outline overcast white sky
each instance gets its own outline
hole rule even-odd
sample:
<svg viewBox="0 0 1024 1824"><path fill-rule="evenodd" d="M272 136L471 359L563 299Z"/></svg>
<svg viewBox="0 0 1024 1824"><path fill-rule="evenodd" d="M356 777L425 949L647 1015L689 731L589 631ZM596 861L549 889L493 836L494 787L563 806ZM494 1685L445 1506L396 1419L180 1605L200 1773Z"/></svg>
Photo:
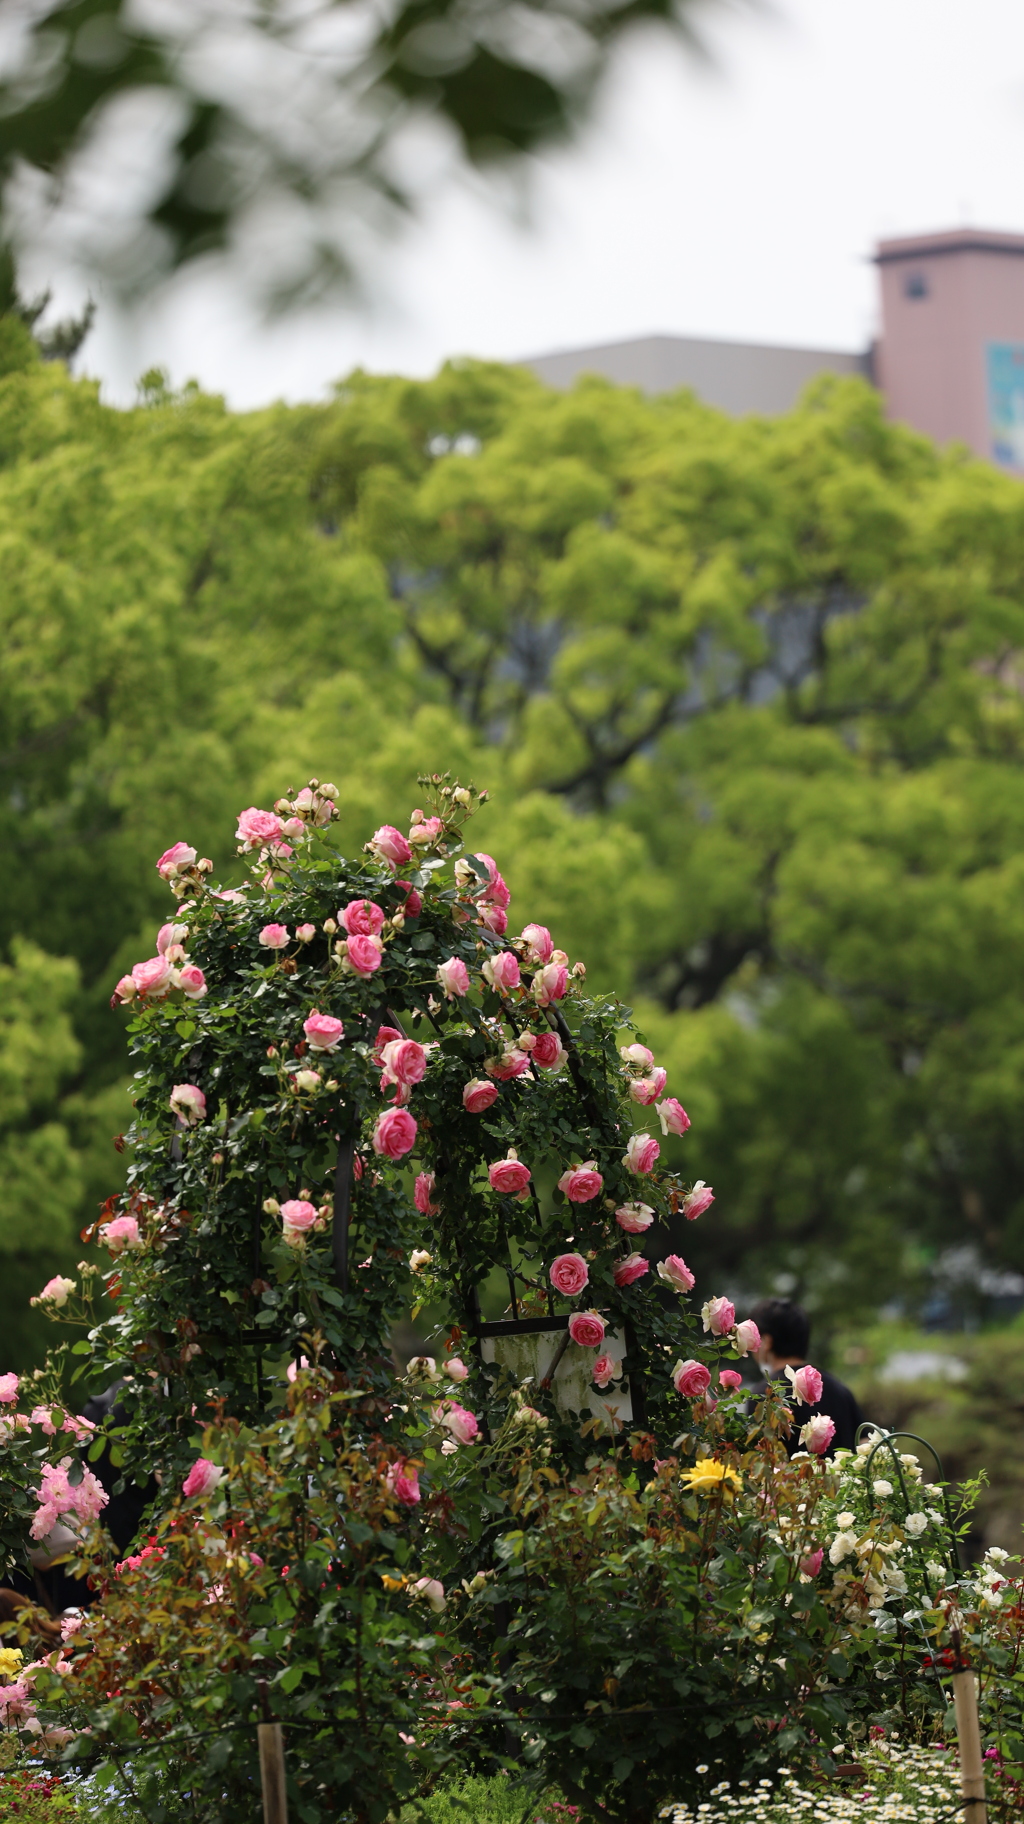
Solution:
<svg viewBox="0 0 1024 1824"><path fill-rule="evenodd" d="M137 374L156 362L178 383L192 375L240 408L279 398L315 398L354 365L423 376L454 353L509 358L655 331L828 347L863 347L875 329L874 274L868 258L877 236L971 224L1024 232L1024 5L1021 0L776 0L758 11L724 6L707 18L718 69L692 64L658 37L641 36L626 50L585 140L535 167L531 226L523 228L460 184L445 183L420 223L376 261L374 307L359 312L343 304L266 329L220 282L189 280L132 326L103 310L79 367L103 378L108 399L128 400Z"/></svg>

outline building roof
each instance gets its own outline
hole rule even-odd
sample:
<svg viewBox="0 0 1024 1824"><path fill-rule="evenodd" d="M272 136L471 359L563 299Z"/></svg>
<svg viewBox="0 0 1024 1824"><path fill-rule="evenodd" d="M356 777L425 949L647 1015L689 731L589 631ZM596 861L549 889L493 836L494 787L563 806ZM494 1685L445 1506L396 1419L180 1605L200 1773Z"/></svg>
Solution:
<svg viewBox="0 0 1024 1824"><path fill-rule="evenodd" d="M899 237L879 241L874 257L875 263L883 264L899 260L969 252L985 252L1018 255L1024 254L1024 235L966 227L955 230L923 235Z"/></svg>
<svg viewBox="0 0 1024 1824"><path fill-rule="evenodd" d="M792 409L808 382L821 372L870 377L870 356L863 352L751 344L660 334L530 357L519 362L552 387L567 388L582 374L597 374L621 385L634 386L651 395L689 388L708 404L733 415L777 415Z"/></svg>

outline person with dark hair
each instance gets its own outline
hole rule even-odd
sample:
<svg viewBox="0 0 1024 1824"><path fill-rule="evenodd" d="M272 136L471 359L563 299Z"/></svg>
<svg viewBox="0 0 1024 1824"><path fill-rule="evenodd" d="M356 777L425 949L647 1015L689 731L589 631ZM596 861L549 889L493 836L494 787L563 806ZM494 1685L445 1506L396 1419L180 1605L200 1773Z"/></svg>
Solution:
<svg viewBox="0 0 1024 1824"><path fill-rule="evenodd" d="M757 1324L761 1339L756 1357L764 1373L764 1382L783 1378L787 1366L796 1369L807 1365L811 1321L801 1307L783 1297L760 1300L747 1315ZM829 1415L835 1426L835 1434L827 1453L831 1454L838 1448L855 1448L857 1428L863 1421L854 1393L828 1370L819 1370L823 1382L821 1400L814 1405L790 1400L794 1421L785 1445L790 1455L800 1448L799 1431L811 1418L820 1414Z"/></svg>

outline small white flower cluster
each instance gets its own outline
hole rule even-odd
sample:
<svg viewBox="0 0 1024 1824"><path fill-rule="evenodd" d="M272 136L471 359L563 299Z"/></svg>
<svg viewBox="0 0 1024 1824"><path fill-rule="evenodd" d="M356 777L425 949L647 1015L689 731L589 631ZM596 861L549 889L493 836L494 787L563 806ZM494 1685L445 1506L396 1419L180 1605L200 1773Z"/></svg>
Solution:
<svg viewBox="0 0 1024 1824"><path fill-rule="evenodd" d="M844 1824L855 1818L865 1824L931 1824L956 1815L959 1798L959 1781L955 1757L947 1750L881 1742L861 1751L838 1748L834 1752L838 1761L862 1767L864 1777L812 1787L802 1783L783 1767L775 1780L720 1780L709 1786L708 1797L691 1808L685 1804L666 1807L658 1816L672 1824L751 1824ZM710 1769L698 1768L697 1773L710 1773Z"/></svg>
<svg viewBox="0 0 1024 1824"><path fill-rule="evenodd" d="M877 1447L885 1435L874 1431L855 1450L836 1452L834 1491L819 1509L826 1558L834 1571L832 1588L841 1592L851 1585L851 1619L866 1593L869 1608L879 1614L879 1625L890 1625L883 1611L892 1598L929 1605L935 1590L954 1574L945 1561L949 1556L947 1525L934 1489L924 1485L922 1468L915 1455Z"/></svg>

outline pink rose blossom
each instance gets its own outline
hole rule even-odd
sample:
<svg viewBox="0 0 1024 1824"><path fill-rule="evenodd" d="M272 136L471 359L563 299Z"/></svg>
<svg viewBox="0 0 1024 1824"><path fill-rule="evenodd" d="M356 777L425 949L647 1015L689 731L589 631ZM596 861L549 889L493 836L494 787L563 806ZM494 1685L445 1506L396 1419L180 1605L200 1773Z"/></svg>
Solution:
<svg viewBox="0 0 1024 1824"><path fill-rule="evenodd" d="M76 1281L65 1276L56 1275L47 1282L36 1299L32 1303L47 1303L61 1309L66 1303L68 1298L76 1289Z"/></svg>
<svg viewBox="0 0 1024 1824"><path fill-rule="evenodd" d="M484 963L482 973L485 979L498 993L505 994L520 985L520 969L518 960L512 951L499 952Z"/></svg>
<svg viewBox="0 0 1024 1824"><path fill-rule="evenodd" d="M695 1282L695 1276L681 1257L673 1254L658 1263L657 1269L659 1277L676 1291L682 1294L691 1291Z"/></svg>
<svg viewBox="0 0 1024 1824"><path fill-rule="evenodd" d="M178 985L189 1000L198 1001L207 994L207 985L204 973L196 964L186 964L178 971Z"/></svg>
<svg viewBox="0 0 1024 1824"><path fill-rule="evenodd" d="M236 836L236 840L248 850L275 842L281 837L283 828L281 818L274 814L251 807L238 815Z"/></svg>
<svg viewBox="0 0 1024 1824"><path fill-rule="evenodd" d="M383 1071L382 1086L392 1083L408 1086L423 1081L427 1067L427 1050L419 1041L403 1038L391 1041L382 1049L381 1062Z"/></svg>
<svg viewBox="0 0 1024 1824"><path fill-rule="evenodd" d="M382 945L380 939L368 936L354 935L344 940L344 964L354 972L364 978L368 978L380 968L382 957Z"/></svg>
<svg viewBox="0 0 1024 1824"><path fill-rule="evenodd" d="M467 1379L470 1371L461 1358L455 1356L448 1359L444 1366L444 1373L451 1379L460 1383Z"/></svg>
<svg viewBox="0 0 1024 1824"><path fill-rule="evenodd" d="M617 1260L613 1267L613 1279L616 1286L622 1288L631 1284L648 1273L650 1268L650 1263L641 1253L633 1252L627 1257Z"/></svg>
<svg viewBox="0 0 1024 1824"><path fill-rule="evenodd" d="M182 1490L186 1497L205 1496L213 1492L223 1478L224 1470L209 1460L199 1457L193 1465L182 1485Z"/></svg>
<svg viewBox="0 0 1024 1824"><path fill-rule="evenodd" d="M389 1467L386 1478L386 1485L389 1491L401 1505L414 1506L420 1502L421 1496L418 1481L418 1470L408 1459L400 1458Z"/></svg>
<svg viewBox="0 0 1024 1824"><path fill-rule="evenodd" d="M589 1282L589 1270L586 1260L576 1252L563 1254L555 1258L550 1267L549 1274L550 1283L557 1292L566 1297L577 1297Z"/></svg>
<svg viewBox="0 0 1024 1824"><path fill-rule="evenodd" d="M98 1238L113 1254L118 1254L126 1248L135 1249L142 1245L138 1220L134 1217L125 1215L116 1218L99 1229Z"/></svg>
<svg viewBox="0 0 1024 1824"><path fill-rule="evenodd" d="M623 1161L627 1169L639 1175L645 1175L652 1170L660 1155L660 1145L656 1139L644 1133L637 1133L630 1138Z"/></svg>
<svg viewBox="0 0 1024 1824"><path fill-rule="evenodd" d="M470 1444L477 1438L479 1431L479 1423L475 1416L456 1402L449 1401L439 1410L440 1423L459 1444Z"/></svg>
<svg viewBox="0 0 1024 1824"><path fill-rule="evenodd" d="M502 1194L513 1195L522 1191L531 1180L531 1171L510 1152L509 1156L490 1165L488 1169L488 1177L491 1188Z"/></svg>
<svg viewBox="0 0 1024 1824"><path fill-rule="evenodd" d="M183 842L178 842L162 854L155 866L162 878L168 881L175 879L178 873L192 866L197 859L197 851Z"/></svg>
<svg viewBox="0 0 1024 1824"><path fill-rule="evenodd" d="M374 834L368 846L378 857L394 867L408 863L412 856L412 850L407 840L394 826L382 825Z"/></svg>
<svg viewBox="0 0 1024 1824"><path fill-rule="evenodd" d="M674 1098L668 1098L656 1105L656 1112L660 1120L663 1136L671 1134L684 1135L691 1125L690 1118L680 1103Z"/></svg>
<svg viewBox="0 0 1024 1824"><path fill-rule="evenodd" d="M443 1583L438 1580L423 1576L416 1580L411 1587L411 1593L427 1601L432 1610L436 1613L442 1612L446 1601ZM400 1731L399 1735L408 1745L415 1742L415 1738Z"/></svg>
<svg viewBox="0 0 1024 1824"><path fill-rule="evenodd" d="M741 1357L754 1352L759 1348L761 1339L758 1327L752 1320L745 1320L737 1325L732 1339L735 1353Z"/></svg>
<svg viewBox="0 0 1024 1824"><path fill-rule="evenodd" d="M378 936L385 922L385 912L375 903L364 898L349 903L337 913L338 922L349 936Z"/></svg>
<svg viewBox="0 0 1024 1824"><path fill-rule="evenodd" d="M724 1296L719 1296L706 1301L702 1308L703 1330L717 1336L723 1336L733 1329L736 1321L734 1305Z"/></svg>
<svg viewBox="0 0 1024 1824"><path fill-rule="evenodd" d="M312 1228L316 1221L318 1213L316 1207L310 1202L304 1199L289 1199L281 1205L280 1212L283 1228L283 1239L291 1245L302 1240L306 1232Z"/></svg>
<svg viewBox="0 0 1024 1824"><path fill-rule="evenodd" d="M407 892L402 910L407 918L418 917L422 909L422 899L418 891L412 888L409 882L402 880L397 880L395 884Z"/></svg>
<svg viewBox="0 0 1024 1824"><path fill-rule="evenodd" d="M603 1343L606 1331L606 1324L599 1314L593 1311L574 1313L569 1322L568 1327L570 1336L573 1342L582 1347L597 1348Z"/></svg>
<svg viewBox="0 0 1024 1824"><path fill-rule="evenodd" d="M481 905L479 910L478 922L497 936L501 937L506 935L508 927L508 919L506 911L502 907L493 905Z"/></svg>
<svg viewBox="0 0 1024 1824"><path fill-rule="evenodd" d="M672 1372L672 1381L677 1392L684 1397L693 1398L701 1398L707 1392L711 1378L708 1368L702 1363L693 1359L677 1362Z"/></svg>
<svg viewBox="0 0 1024 1824"><path fill-rule="evenodd" d="M806 1450L814 1454L823 1455L828 1449L834 1437L836 1428L833 1419L826 1414L819 1414L812 1417L800 1430L799 1440Z"/></svg>
<svg viewBox="0 0 1024 1824"><path fill-rule="evenodd" d="M173 1087L169 1101L169 1108L178 1115L180 1125L188 1127L194 1126L206 1117L206 1096L195 1084L180 1084Z"/></svg>
<svg viewBox="0 0 1024 1824"><path fill-rule="evenodd" d="M167 957L161 955L134 966L131 973L136 992L141 996L148 996L155 999L163 997L173 989L174 981L173 966Z"/></svg>
<svg viewBox="0 0 1024 1824"><path fill-rule="evenodd" d="M451 957L439 965L436 972L436 978L449 999L466 995L469 991L470 982L466 964L459 958Z"/></svg>
<svg viewBox="0 0 1024 1824"><path fill-rule="evenodd" d="M603 1187L603 1177L596 1167L596 1161L590 1160L579 1166L568 1168L558 1180L558 1187L570 1202L577 1203L589 1202L599 1195Z"/></svg>
<svg viewBox="0 0 1024 1824"><path fill-rule="evenodd" d="M270 923L263 927L259 934L259 944L273 950L280 950L286 948L289 942L289 933L287 927L278 923Z"/></svg>
<svg viewBox="0 0 1024 1824"><path fill-rule="evenodd" d="M648 1106L655 1103L664 1090L667 1080L667 1071L661 1067L656 1067L649 1075L633 1080L630 1084L630 1096L636 1102L644 1106Z"/></svg>
<svg viewBox="0 0 1024 1824"><path fill-rule="evenodd" d="M593 1364L592 1378L599 1388L605 1389L612 1379L620 1378L622 1371L621 1363L607 1353L601 1353Z"/></svg>
<svg viewBox="0 0 1024 1824"><path fill-rule="evenodd" d="M815 1550L804 1555L799 1561L799 1569L803 1575L812 1578L819 1574L824 1555L824 1549L820 1547Z"/></svg>
<svg viewBox="0 0 1024 1824"><path fill-rule="evenodd" d="M540 1007L546 1007L554 1001L562 999L566 992L568 977L566 965L562 963L550 962L536 972L533 978L530 993Z"/></svg>
<svg viewBox="0 0 1024 1824"><path fill-rule="evenodd" d="M392 1159L398 1159L410 1151L415 1144L419 1128L414 1117L405 1108L393 1107L388 1109L378 1118L373 1135L373 1146L378 1155Z"/></svg>
<svg viewBox="0 0 1024 1824"><path fill-rule="evenodd" d="M687 1220L694 1220L698 1217L708 1208L714 1200L713 1190L702 1181L697 1181L693 1188L684 1198L682 1202L682 1211Z"/></svg>
<svg viewBox="0 0 1024 1824"><path fill-rule="evenodd" d="M188 925L176 923L166 923L159 928L156 944L158 954L164 955L171 950L179 950L188 934Z"/></svg>
<svg viewBox="0 0 1024 1824"><path fill-rule="evenodd" d="M296 927L296 936L297 940L303 943L309 943L316 937L316 926L311 923L305 923Z"/></svg>
<svg viewBox="0 0 1024 1824"><path fill-rule="evenodd" d="M719 1371L719 1383L727 1391L736 1391L743 1385L743 1377L737 1370L723 1369Z"/></svg>
<svg viewBox="0 0 1024 1824"><path fill-rule="evenodd" d="M492 1106L500 1093L496 1084L482 1079L473 1079L466 1084L462 1093L463 1106L470 1114L481 1114Z"/></svg>
<svg viewBox="0 0 1024 1824"><path fill-rule="evenodd" d="M414 821L409 832L409 842L416 846L426 846L432 844L441 833L444 827L443 821L438 815L427 818L420 818Z"/></svg>
<svg viewBox="0 0 1024 1824"><path fill-rule="evenodd" d="M310 1049L316 1052L331 1052L336 1049L344 1034L343 1021L330 1015L323 1015L315 1008L303 1023L303 1030Z"/></svg>
<svg viewBox="0 0 1024 1824"><path fill-rule="evenodd" d="M551 959L554 946L550 931L542 925L531 923L524 927L519 941L526 946L527 954L530 961L540 966L546 965Z"/></svg>
<svg viewBox="0 0 1024 1824"><path fill-rule="evenodd" d="M92 1470L84 1469L77 1485L70 1485L68 1473L73 1460L69 1455L58 1464L44 1463L41 1468L41 1487L32 1491L39 1505L30 1529L31 1537L38 1541L46 1538L62 1516L74 1515L87 1525L96 1519L109 1499Z"/></svg>
<svg viewBox="0 0 1024 1824"><path fill-rule="evenodd" d="M0 1376L0 1404L11 1404L17 1400L19 1389L19 1376L11 1371Z"/></svg>
<svg viewBox="0 0 1024 1824"><path fill-rule="evenodd" d="M542 1069L559 1068L568 1056L557 1033L552 1031L544 1031L537 1036L531 1052L533 1062Z"/></svg>
<svg viewBox="0 0 1024 1824"><path fill-rule="evenodd" d="M640 1202L621 1205L615 1212L615 1220L625 1232L632 1234L643 1233L653 1224L655 1213L652 1207Z"/></svg>
<svg viewBox="0 0 1024 1824"><path fill-rule="evenodd" d="M434 1172L421 1172L416 1176L414 1188L414 1204L418 1211L427 1216L438 1215L441 1206L434 1201L435 1177Z"/></svg>
<svg viewBox="0 0 1024 1824"><path fill-rule="evenodd" d="M654 1066L654 1055L646 1046L636 1043L628 1046L620 1048L620 1055L625 1063L637 1066L646 1071Z"/></svg>
<svg viewBox="0 0 1024 1824"><path fill-rule="evenodd" d="M797 1369L787 1365L785 1372L791 1383L796 1400L800 1403L812 1406L817 1405L822 1398L823 1384L821 1373L810 1364L806 1364Z"/></svg>
<svg viewBox="0 0 1024 1824"><path fill-rule="evenodd" d="M484 1068L488 1076L498 1082L510 1081L526 1073L530 1066L531 1059L529 1052L514 1047L505 1051L500 1057L485 1060Z"/></svg>
<svg viewBox="0 0 1024 1824"><path fill-rule="evenodd" d="M397 1029L382 1025L378 1030L374 1044L373 1053L374 1060L378 1065L382 1065L383 1052L387 1044L404 1038L405 1034Z"/></svg>
<svg viewBox="0 0 1024 1824"><path fill-rule="evenodd" d="M483 862L488 871L489 883L477 896L482 902L507 909L511 897L507 886L499 872L494 858L481 852L474 859Z"/></svg>
<svg viewBox="0 0 1024 1824"><path fill-rule="evenodd" d="M137 992L133 977L129 974L119 979L112 994L110 1004L112 1008L131 1001Z"/></svg>
<svg viewBox="0 0 1024 1824"><path fill-rule="evenodd" d="M302 1354L297 1362L293 1359L289 1362L286 1371L286 1378L291 1383L295 1382L299 1372L307 1370L310 1366L309 1359Z"/></svg>

